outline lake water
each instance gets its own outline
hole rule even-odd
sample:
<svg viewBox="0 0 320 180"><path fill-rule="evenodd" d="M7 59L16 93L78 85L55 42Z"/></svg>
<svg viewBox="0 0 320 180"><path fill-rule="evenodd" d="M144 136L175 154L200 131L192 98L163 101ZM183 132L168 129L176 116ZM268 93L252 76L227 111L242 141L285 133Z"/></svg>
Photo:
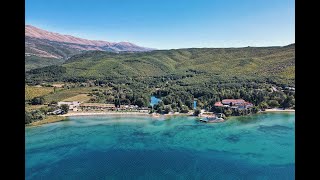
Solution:
<svg viewBox="0 0 320 180"><path fill-rule="evenodd" d="M294 179L295 159L295 145L294 141L295 117L294 113L267 113L251 116L231 118L227 122L216 124L203 124L196 121L197 117L174 117L166 118L162 117L158 119L147 116L109 116L73 117L66 121L36 127L26 128L26 179L135 179L221 179L225 180L244 179Z"/></svg>

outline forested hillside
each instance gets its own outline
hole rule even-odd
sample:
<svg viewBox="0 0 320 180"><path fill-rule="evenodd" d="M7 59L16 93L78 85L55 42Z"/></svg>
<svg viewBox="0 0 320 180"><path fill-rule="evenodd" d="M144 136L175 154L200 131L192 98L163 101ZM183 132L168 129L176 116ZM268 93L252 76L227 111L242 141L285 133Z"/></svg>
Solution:
<svg viewBox="0 0 320 180"><path fill-rule="evenodd" d="M48 68L38 69L34 71L27 72L27 79L29 82L34 81L43 81L61 80L66 81L79 79L79 81L92 80L106 80L127 79L142 80L147 81L153 78L157 79L160 77L165 79L174 80L182 84L189 84L206 82L237 81L249 80L264 81L268 80L289 85L294 85L295 75L295 44L283 47L257 47L235 48L199 48L168 50L158 50L150 52L130 53L117 53L97 51L91 51L81 54L76 55L67 60L62 66L52 69L65 69L58 76L50 74L53 71L47 71Z"/></svg>

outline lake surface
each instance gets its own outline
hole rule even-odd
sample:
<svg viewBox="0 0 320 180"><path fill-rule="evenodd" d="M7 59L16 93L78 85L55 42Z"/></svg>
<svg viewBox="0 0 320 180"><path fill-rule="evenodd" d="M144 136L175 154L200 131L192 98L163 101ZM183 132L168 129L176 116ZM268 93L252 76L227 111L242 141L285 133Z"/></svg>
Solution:
<svg viewBox="0 0 320 180"><path fill-rule="evenodd" d="M67 121L44 125L39 127L26 128L26 179L166 179L268 179L294 179L295 165L295 146L294 141L295 117L294 113L266 113L252 116L230 118L227 122L216 124L203 124L196 121L197 117L181 117L159 118L136 116L94 116L72 117Z"/></svg>

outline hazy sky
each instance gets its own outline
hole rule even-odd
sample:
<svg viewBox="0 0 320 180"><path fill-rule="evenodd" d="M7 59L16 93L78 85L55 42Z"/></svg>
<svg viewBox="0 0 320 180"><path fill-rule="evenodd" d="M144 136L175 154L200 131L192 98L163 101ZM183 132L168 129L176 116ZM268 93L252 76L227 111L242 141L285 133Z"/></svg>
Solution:
<svg viewBox="0 0 320 180"><path fill-rule="evenodd" d="M287 45L295 42L295 9L294 0L26 0L26 23L50 31L77 36L83 38L95 40L104 40L112 42L128 41L141 46L163 49L201 47L233 47L256 46L277 46Z"/></svg>

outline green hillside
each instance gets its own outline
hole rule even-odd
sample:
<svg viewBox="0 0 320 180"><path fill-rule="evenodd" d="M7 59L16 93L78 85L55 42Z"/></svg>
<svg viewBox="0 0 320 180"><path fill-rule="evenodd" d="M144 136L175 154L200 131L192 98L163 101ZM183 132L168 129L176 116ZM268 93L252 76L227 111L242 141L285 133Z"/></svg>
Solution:
<svg viewBox="0 0 320 180"><path fill-rule="evenodd" d="M39 68L52 65L61 65L65 60L63 59L47 58L35 56L26 56L25 59L25 71L27 71L33 69Z"/></svg>
<svg viewBox="0 0 320 180"><path fill-rule="evenodd" d="M233 79L247 80L263 80L268 79L280 83L294 85L295 75L295 44L283 47L256 47L234 48L197 48L169 50L158 50L150 52L132 53L115 53L96 51L92 51L76 55L67 60L61 67L65 70L58 75L63 80L78 78L83 79L111 79L122 78L145 79L163 77L170 77L182 83L191 84L189 83L206 82L214 80L221 81ZM36 71L31 71L27 73L27 79L48 80L52 77L39 69Z"/></svg>

